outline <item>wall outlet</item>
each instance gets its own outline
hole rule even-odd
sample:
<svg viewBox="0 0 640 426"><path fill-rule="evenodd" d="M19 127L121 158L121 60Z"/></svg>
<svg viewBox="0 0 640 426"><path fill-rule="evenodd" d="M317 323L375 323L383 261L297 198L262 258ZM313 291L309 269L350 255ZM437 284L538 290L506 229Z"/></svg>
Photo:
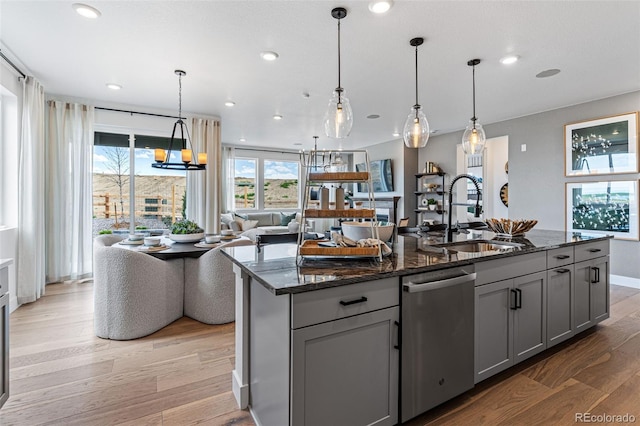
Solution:
<svg viewBox="0 0 640 426"><path fill-rule="evenodd" d="M526 144L521 144L521 152L526 152L527 148Z"/></svg>

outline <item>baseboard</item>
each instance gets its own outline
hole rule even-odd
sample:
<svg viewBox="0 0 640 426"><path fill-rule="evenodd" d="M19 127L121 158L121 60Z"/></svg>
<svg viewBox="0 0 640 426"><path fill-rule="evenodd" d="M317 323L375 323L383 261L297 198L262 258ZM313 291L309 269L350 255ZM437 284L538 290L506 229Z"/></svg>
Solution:
<svg viewBox="0 0 640 426"><path fill-rule="evenodd" d="M248 407L249 393L249 389L248 385L243 385L240 379L237 374L235 368L232 372L232 391L238 404L240 409L244 409Z"/></svg>
<svg viewBox="0 0 640 426"><path fill-rule="evenodd" d="M615 285L619 285L633 288L640 289L640 279L622 276L612 274L610 277L610 283Z"/></svg>

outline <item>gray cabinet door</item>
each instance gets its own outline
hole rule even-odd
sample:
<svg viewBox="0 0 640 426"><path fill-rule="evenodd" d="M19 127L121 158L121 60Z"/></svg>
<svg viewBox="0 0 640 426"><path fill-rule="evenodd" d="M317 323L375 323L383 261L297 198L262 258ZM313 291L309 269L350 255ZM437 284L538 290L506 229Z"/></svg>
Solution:
<svg viewBox="0 0 640 426"><path fill-rule="evenodd" d="M513 288L515 292L517 307L513 312L514 319L513 330L514 364L522 361L546 349L546 272L539 272L534 274L518 277L513 280Z"/></svg>
<svg viewBox="0 0 640 426"><path fill-rule="evenodd" d="M578 333L590 327L594 324L592 320L591 307L591 278L592 274L591 267L591 261L583 261L575 264L575 283L574 316L575 332Z"/></svg>
<svg viewBox="0 0 640 426"><path fill-rule="evenodd" d="M591 283L591 319L594 323L594 324L609 318L609 266L608 257L602 257L591 261L591 272L592 276Z"/></svg>
<svg viewBox="0 0 640 426"><path fill-rule="evenodd" d="M512 328L513 324L511 309L515 307L512 290L513 280L506 280L475 287L475 378L473 382L477 383L511 366L513 362Z"/></svg>
<svg viewBox="0 0 640 426"><path fill-rule="evenodd" d="M291 415L290 424L298 426L325 425L395 425L398 421L399 350L394 347L398 344L399 307L393 307L294 330L292 334L292 362Z"/></svg>
<svg viewBox="0 0 640 426"><path fill-rule="evenodd" d="M0 297L0 408L2 407L9 397L9 294L7 293Z"/></svg>
<svg viewBox="0 0 640 426"><path fill-rule="evenodd" d="M574 269L572 264L547 271L547 347L550 347L569 338L574 335L574 325L573 321L574 315Z"/></svg>

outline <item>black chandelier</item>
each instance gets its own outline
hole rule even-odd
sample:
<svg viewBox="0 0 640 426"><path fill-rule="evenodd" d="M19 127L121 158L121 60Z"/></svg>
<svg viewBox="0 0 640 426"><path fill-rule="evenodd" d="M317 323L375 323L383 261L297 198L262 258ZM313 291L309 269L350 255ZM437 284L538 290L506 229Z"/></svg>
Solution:
<svg viewBox="0 0 640 426"><path fill-rule="evenodd" d="M186 75L186 72L182 70L175 70L175 74L179 76L179 110L178 119L174 124L168 151L161 148L155 149L154 154L155 161L151 166L155 168L175 170L206 170L207 153L198 153L196 159L193 158L193 149L189 133L188 128L182 119L182 86L181 82L182 76ZM180 129L181 162L170 162L171 155L178 125ZM187 141L190 149L186 147ZM185 132L187 137L185 140Z"/></svg>

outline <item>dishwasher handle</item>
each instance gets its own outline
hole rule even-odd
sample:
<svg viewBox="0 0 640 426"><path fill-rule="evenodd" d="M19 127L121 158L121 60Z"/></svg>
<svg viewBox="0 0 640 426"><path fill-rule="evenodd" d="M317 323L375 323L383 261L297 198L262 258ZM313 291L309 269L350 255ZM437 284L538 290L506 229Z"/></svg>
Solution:
<svg viewBox="0 0 640 426"><path fill-rule="evenodd" d="M446 287L465 283L475 281L476 277L476 272L471 274L467 274L452 278L437 281L421 282L415 282L409 281L403 285L403 290L409 293L413 293L425 291L434 290Z"/></svg>

